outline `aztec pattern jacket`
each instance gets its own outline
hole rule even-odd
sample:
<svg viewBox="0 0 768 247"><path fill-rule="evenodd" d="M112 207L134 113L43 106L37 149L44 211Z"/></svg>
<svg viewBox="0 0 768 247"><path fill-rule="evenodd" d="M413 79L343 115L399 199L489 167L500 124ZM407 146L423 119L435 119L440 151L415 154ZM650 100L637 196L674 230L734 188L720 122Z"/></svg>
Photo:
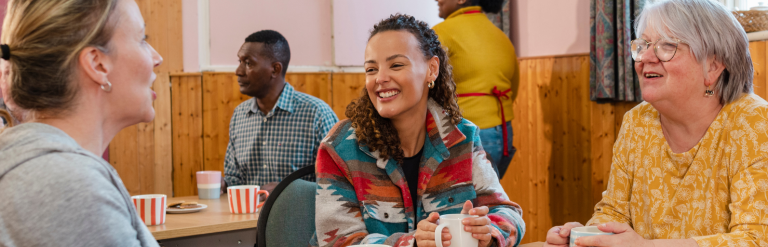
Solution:
<svg viewBox="0 0 768 247"><path fill-rule="evenodd" d="M451 123L441 106L429 99L426 123L427 133L419 172L418 205L414 205L401 168L396 160L379 158L378 152L371 152L367 146L359 145L350 120L338 122L321 143L316 165L317 184L316 207L316 232L310 243L311 246L346 246L354 244L383 244L397 246L414 246L415 239L413 235L417 224L431 213L448 214L460 213L464 202L470 199L475 207L488 206L490 210L488 215L495 229L492 234L498 247L518 245L524 234L525 227L520 206L508 199L491 165L487 160L481 145L477 126L464 118L457 127ZM514 229L518 233L510 238L510 234Z"/></svg>

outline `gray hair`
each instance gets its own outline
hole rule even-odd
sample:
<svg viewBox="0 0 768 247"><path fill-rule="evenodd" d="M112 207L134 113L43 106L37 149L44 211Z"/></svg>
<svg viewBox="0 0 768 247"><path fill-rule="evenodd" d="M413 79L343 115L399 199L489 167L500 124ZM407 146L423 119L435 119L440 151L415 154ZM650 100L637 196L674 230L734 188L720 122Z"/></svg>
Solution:
<svg viewBox="0 0 768 247"><path fill-rule="evenodd" d="M744 30L732 14L721 3L711 0L663 0L647 4L636 21L636 36L641 37L646 28L650 28L665 38L676 38L688 44L693 55L699 63L703 64L703 72L706 73L708 66L705 62L707 58L714 56L714 59L723 63L725 68L717 82L714 89L722 104L726 104L736 100L744 93L753 93L753 65L749 50L749 42Z"/></svg>

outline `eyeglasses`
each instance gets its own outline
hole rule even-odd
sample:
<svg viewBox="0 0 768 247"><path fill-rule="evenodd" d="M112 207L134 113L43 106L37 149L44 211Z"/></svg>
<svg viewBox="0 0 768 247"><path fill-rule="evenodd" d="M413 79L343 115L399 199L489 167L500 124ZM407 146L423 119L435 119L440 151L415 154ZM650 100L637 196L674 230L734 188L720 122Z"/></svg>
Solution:
<svg viewBox="0 0 768 247"><path fill-rule="evenodd" d="M680 43L686 43L679 40L662 39L655 42L649 42L643 39L636 39L631 41L631 51L633 60L638 61L638 57L644 54L645 51L652 45L655 54L659 60L663 62L667 62L671 60L674 56Z"/></svg>

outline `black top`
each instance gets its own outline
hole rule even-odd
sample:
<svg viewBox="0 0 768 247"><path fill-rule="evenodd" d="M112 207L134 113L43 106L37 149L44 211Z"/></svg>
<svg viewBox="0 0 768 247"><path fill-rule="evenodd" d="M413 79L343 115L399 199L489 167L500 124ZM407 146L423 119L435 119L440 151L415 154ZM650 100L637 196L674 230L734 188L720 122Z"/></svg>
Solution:
<svg viewBox="0 0 768 247"><path fill-rule="evenodd" d="M413 202L414 207L418 206L417 205L417 193L419 177L419 173L420 163L423 153L423 149L415 155L411 157L407 157L403 159L401 166L403 170L406 182L407 182L409 189Z"/></svg>

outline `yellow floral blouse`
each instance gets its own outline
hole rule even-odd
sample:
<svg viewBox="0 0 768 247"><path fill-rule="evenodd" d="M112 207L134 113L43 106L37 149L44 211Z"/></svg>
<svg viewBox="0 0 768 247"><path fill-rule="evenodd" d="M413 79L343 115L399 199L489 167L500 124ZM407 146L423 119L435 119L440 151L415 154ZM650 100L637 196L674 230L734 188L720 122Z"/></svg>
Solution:
<svg viewBox="0 0 768 247"><path fill-rule="evenodd" d="M768 246L768 164L768 102L753 94L745 94L738 100L724 106L699 143L686 153L673 153L663 136L658 113L649 103L644 102L625 114L619 135L613 149L612 166L607 190L601 202L596 205L594 214L588 225L612 222L628 223L639 234L647 239L673 239L692 238L701 246Z"/></svg>

